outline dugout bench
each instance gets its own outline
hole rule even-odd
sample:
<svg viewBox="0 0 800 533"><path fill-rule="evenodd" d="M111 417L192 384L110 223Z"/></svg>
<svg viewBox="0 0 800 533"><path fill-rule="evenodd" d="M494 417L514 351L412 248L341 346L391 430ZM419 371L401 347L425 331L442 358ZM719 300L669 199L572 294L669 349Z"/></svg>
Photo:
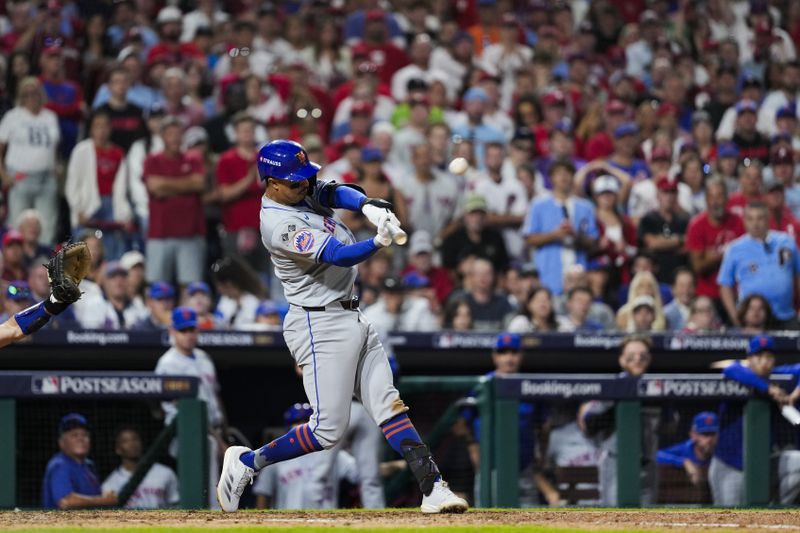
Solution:
<svg viewBox="0 0 800 533"><path fill-rule="evenodd" d="M59 401L76 400L91 400L97 402L113 400L154 401L178 401L178 415L172 423L164 427L144 454L129 482L120 492L121 505L129 498L157 458L165 451L174 437L178 437L178 477L181 509L206 509L208 500L208 452L206 407L204 401L197 399L198 379L190 376L169 376L140 372L49 372L0 372L0 510L17 508L17 465L19 401L31 400L52 402L55 409ZM40 430L46 434L53 429L44 427Z"/></svg>

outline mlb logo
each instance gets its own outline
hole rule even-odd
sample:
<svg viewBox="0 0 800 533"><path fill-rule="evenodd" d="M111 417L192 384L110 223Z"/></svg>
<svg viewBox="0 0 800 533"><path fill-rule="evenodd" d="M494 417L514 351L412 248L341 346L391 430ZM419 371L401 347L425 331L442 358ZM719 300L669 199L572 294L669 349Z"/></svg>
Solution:
<svg viewBox="0 0 800 533"><path fill-rule="evenodd" d="M38 377L34 376L31 386L33 393L42 394L56 394L60 392L59 381L59 376L48 376Z"/></svg>

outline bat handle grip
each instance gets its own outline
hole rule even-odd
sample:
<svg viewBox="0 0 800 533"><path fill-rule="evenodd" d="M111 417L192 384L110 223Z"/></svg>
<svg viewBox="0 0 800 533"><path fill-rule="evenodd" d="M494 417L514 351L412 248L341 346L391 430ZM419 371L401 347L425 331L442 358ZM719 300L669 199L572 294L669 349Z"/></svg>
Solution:
<svg viewBox="0 0 800 533"><path fill-rule="evenodd" d="M388 224L387 226L390 234L394 242L399 245L403 245L406 244L408 238L406 232L400 227L392 224Z"/></svg>

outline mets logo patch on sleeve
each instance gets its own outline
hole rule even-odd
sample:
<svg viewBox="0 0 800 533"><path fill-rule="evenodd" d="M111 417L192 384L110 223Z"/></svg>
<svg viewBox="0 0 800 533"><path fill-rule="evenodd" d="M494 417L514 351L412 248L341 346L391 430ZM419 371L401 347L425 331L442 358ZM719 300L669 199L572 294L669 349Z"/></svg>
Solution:
<svg viewBox="0 0 800 533"><path fill-rule="evenodd" d="M295 249L299 252L307 252L313 247L314 243L314 236L310 230L301 230L296 233L293 238L293 245Z"/></svg>

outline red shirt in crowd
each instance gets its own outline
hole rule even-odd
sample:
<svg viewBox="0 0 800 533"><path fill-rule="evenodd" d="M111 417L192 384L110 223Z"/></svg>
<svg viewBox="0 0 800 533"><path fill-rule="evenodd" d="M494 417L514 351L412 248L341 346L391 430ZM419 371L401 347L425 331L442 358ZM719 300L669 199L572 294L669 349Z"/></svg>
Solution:
<svg viewBox="0 0 800 533"><path fill-rule="evenodd" d="M793 216L791 211L785 207L779 219L776 218L770 214L769 221L769 230L786 232L794 238L800 248L800 222Z"/></svg>
<svg viewBox="0 0 800 533"><path fill-rule="evenodd" d="M706 250L715 249L722 253L730 242L744 234L745 230L743 221L740 217L728 211L719 225L712 224L707 212L702 212L692 218L687 229L685 244L686 250L690 252L701 252ZM719 288L716 281L718 273L718 268L711 272L697 276L697 294L714 299L719 298Z"/></svg>
<svg viewBox="0 0 800 533"><path fill-rule="evenodd" d="M206 228L201 193L182 194L161 198L156 197L148 191L149 201L149 214L148 239L176 238L202 236L206 234ZM151 154L145 159L143 175L145 182L151 176L170 178L186 178L195 173L204 174L203 162L198 158L181 153L176 156L169 156L163 153Z"/></svg>
<svg viewBox="0 0 800 533"><path fill-rule="evenodd" d="M414 266L410 264L401 271L401 276L414 272L416 272L428 278L435 293L437 299L441 304L445 303L452 292L454 287L452 279L449 272L446 268L433 266L427 273L418 272Z"/></svg>
<svg viewBox="0 0 800 533"><path fill-rule="evenodd" d="M740 217L743 217L745 208L751 202L761 201L762 199L761 194L754 197L745 197L742 192L735 192L729 198L726 207L730 212Z"/></svg>
<svg viewBox="0 0 800 533"><path fill-rule="evenodd" d="M365 43L359 43L358 48L353 50L353 55L356 56L360 54L366 56L368 60L376 64L378 68L377 72L381 82L390 86L393 75L400 69L409 64L409 59L405 51L389 42L385 42L379 45L372 45Z"/></svg>
<svg viewBox="0 0 800 533"><path fill-rule="evenodd" d="M100 196L111 196L115 177L124 155L122 149L112 144L105 149L95 145L98 191Z"/></svg>
<svg viewBox="0 0 800 533"><path fill-rule="evenodd" d="M263 192L261 184L257 181L253 181L243 195L233 201L223 205L222 210L222 222L226 231L233 232L246 228L258 229L261 200ZM249 159L243 158L235 146L222 153L218 161L216 171L218 185L231 185L245 178L255 163L255 151Z"/></svg>

